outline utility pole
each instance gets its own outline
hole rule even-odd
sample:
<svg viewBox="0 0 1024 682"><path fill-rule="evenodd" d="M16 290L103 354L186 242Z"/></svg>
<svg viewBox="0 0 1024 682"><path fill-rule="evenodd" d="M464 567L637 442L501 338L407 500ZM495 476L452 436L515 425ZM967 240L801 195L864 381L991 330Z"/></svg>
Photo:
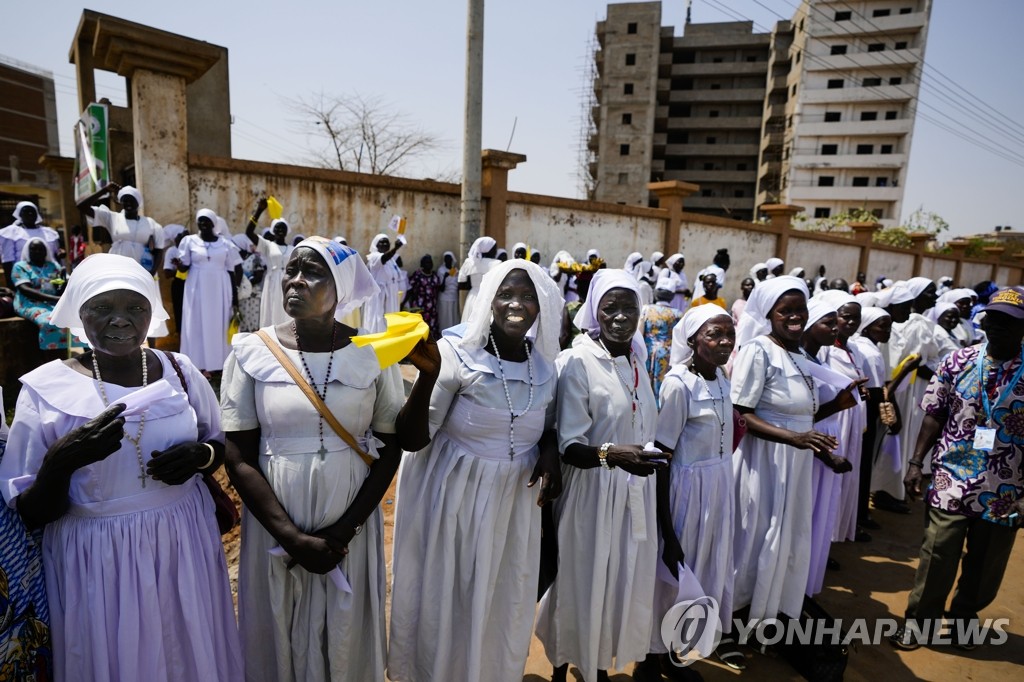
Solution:
<svg viewBox="0 0 1024 682"><path fill-rule="evenodd" d="M466 70L462 187L461 191L460 240L460 258L465 258L472 243L480 236L482 212L481 182L483 67L484 9L484 0L468 0Z"/></svg>

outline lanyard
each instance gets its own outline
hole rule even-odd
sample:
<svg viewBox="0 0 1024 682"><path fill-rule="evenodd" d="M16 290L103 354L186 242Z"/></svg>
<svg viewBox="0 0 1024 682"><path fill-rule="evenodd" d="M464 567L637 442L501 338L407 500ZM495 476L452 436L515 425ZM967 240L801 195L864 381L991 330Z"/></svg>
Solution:
<svg viewBox="0 0 1024 682"><path fill-rule="evenodd" d="M987 356L987 344L983 344L979 350L978 371L980 390L986 426L992 424L992 410L986 386L987 373L985 369L985 360ZM1024 358L1022 358L1021 363L1009 384L1007 386L1007 390L1012 390L1015 385L1019 382L1024 374ZM998 404L1002 397L999 393L998 388L998 376L997 374L996 389L996 403Z"/></svg>

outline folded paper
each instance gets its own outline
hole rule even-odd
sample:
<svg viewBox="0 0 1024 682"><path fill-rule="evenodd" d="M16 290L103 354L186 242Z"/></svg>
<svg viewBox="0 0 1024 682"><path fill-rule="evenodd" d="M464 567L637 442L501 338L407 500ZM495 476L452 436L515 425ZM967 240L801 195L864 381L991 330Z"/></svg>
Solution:
<svg viewBox="0 0 1024 682"><path fill-rule="evenodd" d="M352 337L352 342L359 348L370 344L376 355L381 369L385 369L405 358L413 349L419 341L429 338L430 329L420 314L407 312L385 314L387 330L383 332Z"/></svg>

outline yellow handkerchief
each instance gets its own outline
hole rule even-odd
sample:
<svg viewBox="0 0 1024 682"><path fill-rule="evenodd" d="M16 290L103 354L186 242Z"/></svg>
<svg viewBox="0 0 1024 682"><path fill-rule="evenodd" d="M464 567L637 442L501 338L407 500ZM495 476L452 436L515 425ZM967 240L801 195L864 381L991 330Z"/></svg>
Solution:
<svg viewBox="0 0 1024 682"><path fill-rule="evenodd" d="M387 329L385 332L355 336L351 340L358 348L370 344L377 356L380 367L384 369L402 360L409 354L419 341L429 337L429 327L419 313L400 312L386 314Z"/></svg>
<svg viewBox="0 0 1024 682"><path fill-rule="evenodd" d="M272 196L267 196L267 211L273 221L281 218L283 214L283 206Z"/></svg>

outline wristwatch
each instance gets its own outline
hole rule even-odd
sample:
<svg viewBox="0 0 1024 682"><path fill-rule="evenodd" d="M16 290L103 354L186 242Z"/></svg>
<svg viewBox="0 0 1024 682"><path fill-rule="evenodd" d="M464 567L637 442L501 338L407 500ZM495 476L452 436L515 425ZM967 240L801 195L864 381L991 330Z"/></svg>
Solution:
<svg viewBox="0 0 1024 682"><path fill-rule="evenodd" d="M598 456L601 467L606 470L610 470L611 466L608 464L607 457L609 449L613 446L613 443L608 442L601 445L598 449Z"/></svg>

